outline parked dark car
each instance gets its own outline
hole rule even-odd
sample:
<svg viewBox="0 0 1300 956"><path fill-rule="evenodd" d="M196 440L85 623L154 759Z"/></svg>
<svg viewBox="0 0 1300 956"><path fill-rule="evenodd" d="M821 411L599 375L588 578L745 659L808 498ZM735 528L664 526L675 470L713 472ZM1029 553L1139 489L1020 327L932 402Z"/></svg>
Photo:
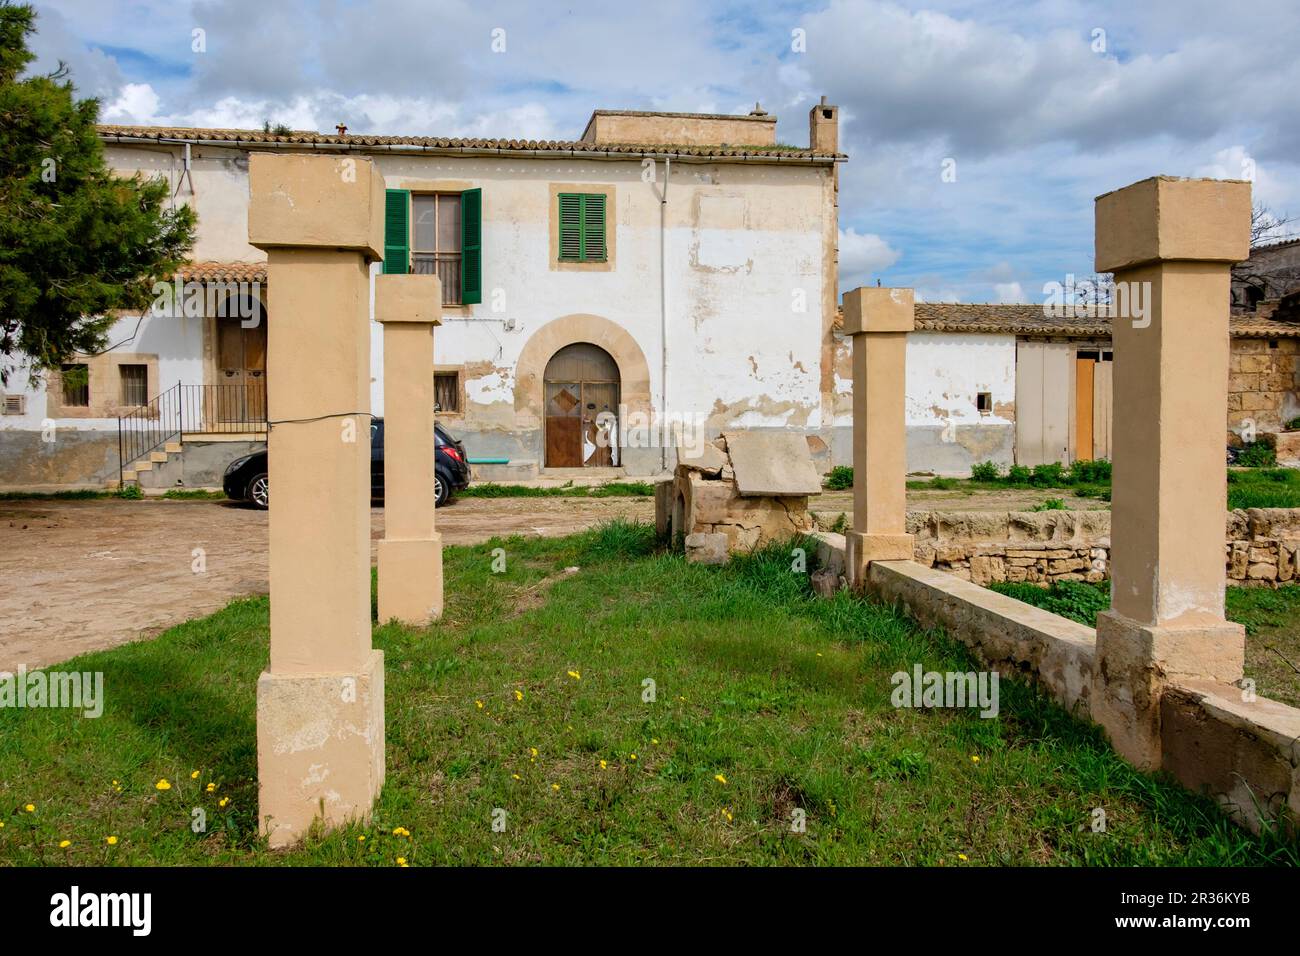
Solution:
<svg viewBox="0 0 1300 956"><path fill-rule="evenodd" d="M435 423L435 484L436 506L440 507L448 503L456 492L468 487L470 480L470 471L463 443L453 437L439 423ZM263 510L269 506L269 490L267 452L263 450L236 459L227 466L223 481L223 489L228 498L246 501ZM371 423L371 498L384 498L384 420L376 417Z"/></svg>

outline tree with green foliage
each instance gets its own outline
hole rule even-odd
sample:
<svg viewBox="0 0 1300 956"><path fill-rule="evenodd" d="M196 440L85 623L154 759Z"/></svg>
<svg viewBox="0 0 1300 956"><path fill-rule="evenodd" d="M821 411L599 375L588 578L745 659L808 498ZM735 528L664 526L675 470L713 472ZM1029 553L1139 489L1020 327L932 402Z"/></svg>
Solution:
<svg viewBox="0 0 1300 956"><path fill-rule="evenodd" d="M143 310L153 299L153 283L171 274L184 259L194 240L195 215L187 206L168 209L169 187L165 179L120 178L108 170L96 128L100 103L94 99L77 100L63 64L53 74L20 77L33 59L26 40L35 30L35 10L29 5L0 0L0 381L15 365L26 364L34 374L57 368L73 354L102 352L118 310Z"/></svg>

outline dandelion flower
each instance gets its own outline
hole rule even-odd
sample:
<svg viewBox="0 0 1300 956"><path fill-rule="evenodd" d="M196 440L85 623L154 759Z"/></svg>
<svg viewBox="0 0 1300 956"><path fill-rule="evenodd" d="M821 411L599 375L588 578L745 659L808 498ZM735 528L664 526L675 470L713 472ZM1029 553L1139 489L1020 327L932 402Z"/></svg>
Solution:
<svg viewBox="0 0 1300 956"><path fill-rule="evenodd" d="M958 859L963 861L967 861L968 859L967 855L961 853L957 853Z"/></svg>
<svg viewBox="0 0 1300 956"><path fill-rule="evenodd" d="M530 747L530 753L532 758L535 759L538 757L539 753L538 749L535 747Z"/></svg>
<svg viewBox="0 0 1300 956"><path fill-rule="evenodd" d="M976 763L980 762L980 757L977 755L972 755L970 759L971 759L972 762Z"/></svg>
<svg viewBox="0 0 1300 956"><path fill-rule="evenodd" d="M200 770L195 770L190 775L191 779L198 779L200 775Z"/></svg>
<svg viewBox="0 0 1300 956"><path fill-rule="evenodd" d="M230 798L224 796L219 802L219 807L224 808L229 802Z"/></svg>
<svg viewBox="0 0 1300 956"><path fill-rule="evenodd" d="M656 738L651 738L651 742L653 745L657 745L661 742Z"/></svg>
<svg viewBox="0 0 1300 956"><path fill-rule="evenodd" d="M483 709L484 705L482 700L475 700L475 704L478 709Z"/></svg>
<svg viewBox="0 0 1300 956"><path fill-rule="evenodd" d="M516 780L521 780L520 774L516 773L512 773L512 778Z"/></svg>
<svg viewBox="0 0 1300 956"><path fill-rule="evenodd" d="M574 670L571 670L567 672L570 677L576 680L580 680L581 676L579 672Z"/></svg>
<svg viewBox="0 0 1300 956"><path fill-rule="evenodd" d="M599 760L600 770L606 770L608 766L607 761L603 759Z"/></svg>
<svg viewBox="0 0 1300 956"><path fill-rule="evenodd" d="M107 845L112 846L117 845L118 841L118 837L114 835L106 836L106 841Z"/></svg>
<svg viewBox="0 0 1300 956"><path fill-rule="evenodd" d="M396 860L398 866L404 867L409 866L405 857L398 857Z"/></svg>
<svg viewBox="0 0 1300 956"><path fill-rule="evenodd" d="M392 833L397 836L406 837L410 837L410 832L403 827L400 826L393 829Z"/></svg>
<svg viewBox="0 0 1300 956"><path fill-rule="evenodd" d="M635 753L631 753L633 754L630 754L630 759L631 761L635 761L637 760L637 756Z"/></svg>
<svg viewBox="0 0 1300 956"><path fill-rule="evenodd" d="M65 839L59 842L59 848L64 849L68 848L71 844L70 840Z"/></svg>
<svg viewBox="0 0 1300 956"><path fill-rule="evenodd" d="M366 837L365 835L361 835L359 836L358 837L358 842L364 843L366 841Z"/></svg>
<svg viewBox="0 0 1300 956"><path fill-rule="evenodd" d="M213 782L209 782L206 787L206 792L213 793L216 789L216 784Z"/></svg>
<svg viewBox="0 0 1300 956"><path fill-rule="evenodd" d="M5 825L6 824L2 821L0 821L0 829L3 829Z"/></svg>
<svg viewBox="0 0 1300 956"><path fill-rule="evenodd" d="M166 791L171 789L171 784L167 779L163 778L158 781L155 785L156 789L160 791Z"/></svg>
<svg viewBox="0 0 1300 956"><path fill-rule="evenodd" d="M727 784L727 780L723 774L720 773L715 775L714 779L719 783L724 785Z"/></svg>
<svg viewBox="0 0 1300 956"><path fill-rule="evenodd" d="M25 806L25 810L29 813L33 813L36 811L36 807L33 803L29 803Z"/></svg>
<svg viewBox="0 0 1300 956"><path fill-rule="evenodd" d="M523 701L523 694L520 690L516 689L514 692L516 701Z"/></svg>
<svg viewBox="0 0 1300 956"><path fill-rule="evenodd" d="M553 791L560 791L560 786L556 783L552 783L551 787Z"/></svg>

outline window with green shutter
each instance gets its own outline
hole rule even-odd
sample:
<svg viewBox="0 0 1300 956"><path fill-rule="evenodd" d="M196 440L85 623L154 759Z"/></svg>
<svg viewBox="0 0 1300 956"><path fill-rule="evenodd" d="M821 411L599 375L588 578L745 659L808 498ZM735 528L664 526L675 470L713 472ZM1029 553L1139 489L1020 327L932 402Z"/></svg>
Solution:
<svg viewBox="0 0 1300 956"><path fill-rule="evenodd" d="M607 257L606 236L606 198L605 194L560 193L558 197L559 205L559 260L574 262L605 262Z"/></svg>
<svg viewBox="0 0 1300 956"><path fill-rule="evenodd" d="M409 190L387 189L386 193L383 274L407 274L409 270L410 233L409 216Z"/></svg>
<svg viewBox="0 0 1300 956"><path fill-rule="evenodd" d="M462 304L476 304L482 302L482 189L476 188L461 192Z"/></svg>

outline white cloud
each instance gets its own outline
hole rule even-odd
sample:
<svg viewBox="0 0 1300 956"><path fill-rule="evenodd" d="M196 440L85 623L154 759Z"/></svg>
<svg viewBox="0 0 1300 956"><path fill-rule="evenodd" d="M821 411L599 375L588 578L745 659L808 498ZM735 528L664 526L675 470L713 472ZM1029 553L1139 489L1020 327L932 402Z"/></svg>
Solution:
<svg viewBox="0 0 1300 956"><path fill-rule="evenodd" d="M995 283L994 289L998 302L1006 304L1020 304L1026 301L1020 282L1010 282L1008 283Z"/></svg>
<svg viewBox="0 0 1300 956"><path fill-rule="evenodd" d="M883 270L891 266L900 258L900 254L877 234L860 234L853 228L839 231L839 250L840 272L842 284L848 283L848 287L862 284L870 274Z"/></svg>

